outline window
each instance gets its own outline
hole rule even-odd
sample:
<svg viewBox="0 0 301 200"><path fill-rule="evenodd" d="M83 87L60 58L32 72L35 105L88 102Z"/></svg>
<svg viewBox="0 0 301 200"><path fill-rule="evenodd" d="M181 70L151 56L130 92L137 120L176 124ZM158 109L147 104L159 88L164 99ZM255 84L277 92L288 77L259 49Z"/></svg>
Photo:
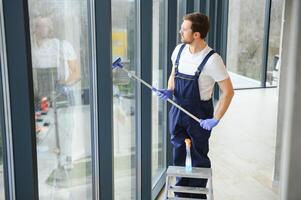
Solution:
<svg viewBox="0 0 301 200"><path fill-rule="evenodd" d="M165 5L166 5L164 0L153 0L153 42L152 46L153 50L153 56L152 61L153 65L152 76L152 85L158 88L165 88L167 82L164 75L166 74L165 70L167 67L165 62L166 58L166 54L165 52L166 46L166 42L165 38L166 34L165 28L166 18ZM165 149L166 145L165 139L166 122L165 109L164 102L154 95L152 97L152 182L154 187L166 167L166 157L165 159L166 151Z"/></svg>
<svg viewBox="0 0 301 200"><path fill-rule="evenodd" d="M228 29L227 56L227 67L235 88L241 88L260 87L261 85L262 56L263 48L264 27L265 7L265 3L258 3L258 1L245 1L237 0L239 1L230 0L229 3Z"/></svg>
<svg viewBox="0 0 301 200"><path fill-rule="evenodd" d="M115 69L113 72L113 110L114 132L114 168L115 198L116 200L123 199L136 199L136 163L137 159L136 152L137 118L137 99L138 97L135 86L137 85L134 80L130 79L126 73L120 69ZM124 68L137 74L138 73L137 62L138 58L137 53L137 2L133 0L112 0L112 51L113 60L119 57L121 57Z"/></svg>
<svg viewBox="0 0 301 200"><path fill-rule="evenodd" d="M89 1L73 0L48 0L44 1L34 0L29 0L29 5L30 27L34 96L34 107L36 123L35 134L36 132L39 191L40 199L92 199L92 173L91 142L91 117L90 119L91 103L89 100L90 84L91 51L90 36L91 32L89 28L89 12L90 6Z"/></svg>

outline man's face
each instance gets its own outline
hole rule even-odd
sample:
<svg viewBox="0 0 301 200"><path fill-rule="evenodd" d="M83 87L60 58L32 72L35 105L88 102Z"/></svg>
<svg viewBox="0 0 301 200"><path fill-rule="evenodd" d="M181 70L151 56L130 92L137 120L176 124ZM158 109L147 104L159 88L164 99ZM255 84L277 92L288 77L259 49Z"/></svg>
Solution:
<svg viewBox="0 0 301 200"><path fill-rule="evenodd" d="M38 18L36 22L36 32L37 36L41 37L42 38L46 38L48 35L50 30L49 28L50 24L49 26L49 20L46 18L41 18L43 17L39 18Z"/></svg>
<svg viewBox="0 0 301 200"><path fill-rule="evenodd" d="M184 20L181 26L180 32L179 32L181 36L181 42L188 44L191 44L194 40L193 32L191 28L192 22L188 20Z"/></svg>

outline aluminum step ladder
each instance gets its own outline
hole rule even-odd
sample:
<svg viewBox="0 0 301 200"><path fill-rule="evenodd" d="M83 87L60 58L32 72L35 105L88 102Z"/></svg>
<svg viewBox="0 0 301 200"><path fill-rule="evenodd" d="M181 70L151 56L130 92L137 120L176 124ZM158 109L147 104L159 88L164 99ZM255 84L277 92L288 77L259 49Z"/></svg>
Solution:
<svg viewBox="0 0 301 200"><path fill-rule="evenodd" d="M194 198L167 197L169 196L168 195L169 191L174 192L188 193L197 194L206 194L207 196L207 200L214 200L213 194L212 175L212 169L210 168L202 168L194 167L193 166L192 171L186 171L185 167L179 166L169 166L166 173L165 197L164 200L198 200ZM176 177L195 178L201 178L208 179L207 186L206 188L199 187L177 186L171 184L171 179L172 177Z"/></svg>

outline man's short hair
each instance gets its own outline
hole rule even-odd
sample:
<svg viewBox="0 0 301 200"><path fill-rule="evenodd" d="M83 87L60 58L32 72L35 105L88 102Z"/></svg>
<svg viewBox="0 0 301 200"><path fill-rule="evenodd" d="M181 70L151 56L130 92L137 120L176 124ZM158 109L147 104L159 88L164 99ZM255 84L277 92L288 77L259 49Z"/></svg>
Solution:
<svg viewBox="0 0 301 200"><path fill-rule="evenodd" d="M201 13L197 12L193 13L191 13L184 16L183 19L184 20L188 20L192 22L192 24L191 28L193 32L198 32L200 33L200 37L203 39L207 36L209 29L209 18L205 15Z"/></svg>

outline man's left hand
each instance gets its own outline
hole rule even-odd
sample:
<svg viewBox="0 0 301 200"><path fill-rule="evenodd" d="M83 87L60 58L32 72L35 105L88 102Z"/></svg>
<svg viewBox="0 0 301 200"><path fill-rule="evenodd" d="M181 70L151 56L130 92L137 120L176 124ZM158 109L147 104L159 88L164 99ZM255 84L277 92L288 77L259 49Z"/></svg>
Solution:
<svg viewBox="0 0 301 200"><path fill-rule="evenodd" d="M205 129L207 130L211 130L214 126L215 127L219 122L220 121L214 118L210 118L212 119L208 119L202 120L200 122L200 126Z"/></svg>

